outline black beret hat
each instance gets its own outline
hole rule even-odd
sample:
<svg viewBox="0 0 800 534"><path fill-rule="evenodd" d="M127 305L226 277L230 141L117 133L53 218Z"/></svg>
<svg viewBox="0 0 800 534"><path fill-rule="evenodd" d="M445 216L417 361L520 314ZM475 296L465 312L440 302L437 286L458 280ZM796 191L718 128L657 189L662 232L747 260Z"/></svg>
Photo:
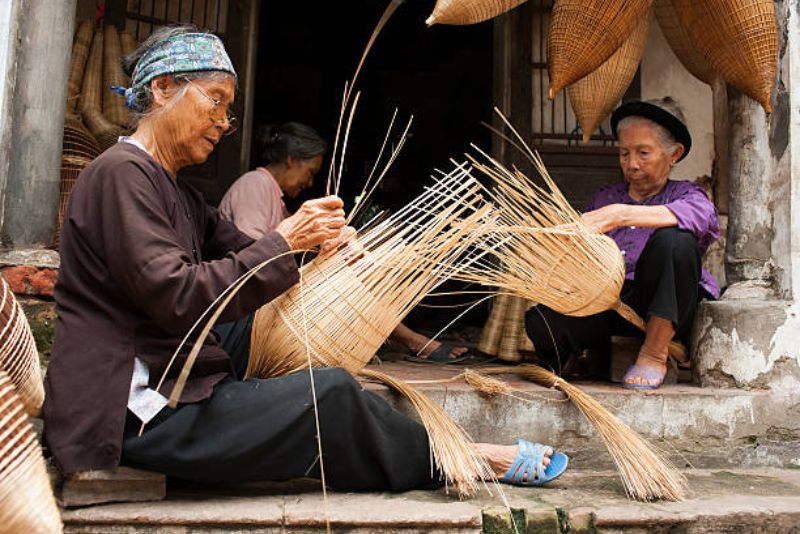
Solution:
<svg viewBox="0 0 800 534"><path fill-rule="evenodd" d="M692 143L691 136L685 124L677 117L665 109L654 104L642 101L631 101L623 104L614 111L611 117L611 125L614 136L617 137L617 128L620 121L625 118L631 116L640 116L649 119L665 128L672 134L676 141L682 144L685 149L683 154L678 161L684 159L690 151Z"/></svg>

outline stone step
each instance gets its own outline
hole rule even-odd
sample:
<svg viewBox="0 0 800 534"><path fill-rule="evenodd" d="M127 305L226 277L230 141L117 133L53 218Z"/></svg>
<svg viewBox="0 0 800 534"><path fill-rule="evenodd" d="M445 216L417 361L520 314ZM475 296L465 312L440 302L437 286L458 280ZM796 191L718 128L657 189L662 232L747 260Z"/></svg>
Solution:
<svg viewBox="0 0 800 534"><path fill-rule="evenodd" d="M688 384L670 385L646 392L626 390L615 384L579 383L581 387L624 422L660 449L680 467L713 468L753 466L800 467L800 402L768 391L752 390L702 388ZM465 369L461 366L439 366L401 362L385 362L371 367L407 381L434 399L478 442L513 443L518 436L551 444L565 451L572 459L571 465L583 469L613 468L612 461L597 433L578 409L561 392L547 389L510 375L501 377L518 390L513 397L503 396L487 399L462 380L451 380ZM409 403L380 384L365 384L367 388L377 392L403 412L414 414Z"/></svg>
<svg viewBox="0 0 800 534"><path fill-rule="evenodd" d="M303 481L281 484L253 484L230 487L193 486L169 481L167 500L153 503L108 504L64 511L65 532L98 533L238 533L325 532L327 516L332 532L365 533L513 533L508 512L496 490L492 496L486 492L462 501L442 490L434 492L414 491L401 494L373 494L329 493L325 503L317 482ZM689 500L677 503L637 503L626 500L615 472L570 470L558 480L543 488L521 488L502 486L519 532L560 533L565 532L748 532L768 527L769 532L796 532L800 521L800 470L761 469L720 471L694 470L686 471L693 494Z"/></svg>

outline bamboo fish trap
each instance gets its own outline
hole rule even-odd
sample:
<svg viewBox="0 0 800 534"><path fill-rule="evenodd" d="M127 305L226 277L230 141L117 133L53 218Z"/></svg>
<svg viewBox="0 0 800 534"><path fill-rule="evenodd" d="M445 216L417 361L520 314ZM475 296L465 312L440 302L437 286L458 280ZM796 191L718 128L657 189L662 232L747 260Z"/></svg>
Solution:
<svg viewBox="0 0 800 534"><path fill-rule="evenodd" d="M771 97L776 78L778 57L777 26L773 0L672 0L678 19L689 35L693 44L701 51L713 69L728 82L761 104L767 113L771 113Z"/></svg>
<svg viewBox="0 0 800 534"><path fill-rule="evenodd" d="M427 26L436 24L459 25L475 24L498 16L522 4L526 0L437 0L434 10L426 21Z"/></svg>
<svg viewBox="0 0 800 534"><path fill-rule="evenodd" d="M104 42L103 81L102 92L103 114L108 120L123 128L127 128L130 120L130 114L125 105L125 99L109 90L111 86L127 87L131 82L122 71L121 63L122 51L120 35L116 27L110 24L105 26Z"/></svg>
<svg viewBox="0 0 800 534"><path fill-rule="evenodd" d="M2 287L0 299L0 370L4 371L14 385L27 413L32 416L39 416L45 395L37 348L27 320L23 311L6 281L0 275L0 283Z"/></svg>
<svg viewBox="0 0 800 534"><path fill-rule="evenodd" d="M116 144L119 136L123 134L124 130L107 119L102 112L103 59L104 32L98 30L94 36L84 74L79 102L80 111L84 121L91 133L97 139L102 151Z"/></svg>
<svg viewBox="0 0 800 534"><path fill-rule="evenodd" d="M60 182L60 196L55 244L58 244L63 219L70 193L81 171L91 163L101 152L100 146L91 134L83 125L76 116L67 116L64 128L61 159Z"/></svg>
<svg viewBox="0 0 800 534"><path fill-rule="evenodd" d="M494 367L478 369L482 375L503 374L513 373L526 378L545 387L559 389L576 405L600 435L611 455L617 467L627 495L631 498L640 501L668 500L675 501L684 499L688 491L686 478L671 464L655 451L651 445L584 391L536 365L527 364L514 367ZM494 385L493 390L500 394L505 392L501 385ZM485 388L486 384L482 382L481 387Z"/></svg>
<svg viewBox="0 0 800 534"><path fill-rule="evenodd" d="M16 534L21 533L44 534L61 533L63 528L59 511L57 507L41 450L23 408L23 403L17 394L11 381L4 371L0 370L0 533Z"/></svg>
<svg viewBox="0 0 800 534"><path fill-rule="evenodd" d="M698 79L710 85L713 81L716 75L704 57L701 51L694 46L688 33L681 24L671 0L655 0L654 8L656 18L665 38L678 59L689 72Z"/></svg>
<svg viewBox="0 0 800 534"><path fill-rule="evenodd" d="M569 99L583 132L583 142L587 144L592 134L622 98L634 77L643 53L652 16L649 12L639 23L632 33L615 53L602 65L596 70L573 84L568 89Z"/></svg>
<svg viewBox="0 0 800 534"><path fill-rule="evenodd" d="M653 0L557 0L553 8L547 43L548 72L550 81L549 98L553 100L558 92L594 71L610 58L648 14Z"/></svg>
<svg viewBox="0 0 800 534"><path fill-rule="evenodd" d="M92 21L85 20L79 24L74 37L70 67L70 71L68 79L67 103L66 112L67 116L75 115L78 106L79 96L81 89L81 82L83 78L90 47L93 38L94 30Z"/></svg>

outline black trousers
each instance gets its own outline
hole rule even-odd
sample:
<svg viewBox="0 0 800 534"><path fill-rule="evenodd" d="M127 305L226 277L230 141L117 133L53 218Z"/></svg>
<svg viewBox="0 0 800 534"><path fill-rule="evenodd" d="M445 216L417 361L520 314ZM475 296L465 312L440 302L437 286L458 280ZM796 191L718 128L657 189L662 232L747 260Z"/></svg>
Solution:
<svg viewBox="0 0 800 534"><path fill-rule="evenodd" d="M621 295L622 301L634 309L642 318L657 316L671 321L676 331L676 337L684 341L688 339L699 298L707 295L699 289L701 270L701 259L696 238L690 232L671 227L656 230L649 239L637 262L634 280L625 282ZM613 335L632 336L643 336L642 332L620 317L617 312L611 311L585 317L574 317L562 315L543 305L529 309L526 315L526 331L533 342L541 362L557 371L563 368L568 359L586 349L593 350L596 358L607 359L610 352L610 340Z"/></svg>
<svg viewBox="0 0 800 534"><path fill-rule="evenodd" d="M202 402L182 405L175 409L165 408L146 426L143 436L137 437L140 421L129 412L124 436L122 464L163 473L177 478L205 482L279 481L303 477L320 478L317 436L308 370L281 377L267 379L225 380L216 387L212 396ZM331 488L346 491L404 491L412 489L431 489L441 485L439 473L433 470L427 434L423 426L395 410L379 396L366 390L345 370L336 368L314 370L314 375L326 482ZM238 352L234 358L234 368L246 368L246 353ZM241 327L241 333L249 337L250 328Z"/></svg>

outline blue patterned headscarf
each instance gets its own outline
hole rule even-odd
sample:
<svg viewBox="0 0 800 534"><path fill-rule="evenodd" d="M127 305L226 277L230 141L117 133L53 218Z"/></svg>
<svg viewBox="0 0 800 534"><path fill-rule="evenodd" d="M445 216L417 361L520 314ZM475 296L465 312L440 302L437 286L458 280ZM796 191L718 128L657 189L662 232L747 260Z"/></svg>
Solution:
<svg viewBox="0 0 800 534"><path fill-rule="evenodd" d="M130 88L124 88L114 85L111 90L126 97L126 104L131 110L135 107L134 96L136 91L160 75L184 73L203 71L224 71L236 76L234 68L221 40L215 35L207 33L186 33L176 35L159 42L145 53L137 63L132 76L132 83Z"/></svg>

